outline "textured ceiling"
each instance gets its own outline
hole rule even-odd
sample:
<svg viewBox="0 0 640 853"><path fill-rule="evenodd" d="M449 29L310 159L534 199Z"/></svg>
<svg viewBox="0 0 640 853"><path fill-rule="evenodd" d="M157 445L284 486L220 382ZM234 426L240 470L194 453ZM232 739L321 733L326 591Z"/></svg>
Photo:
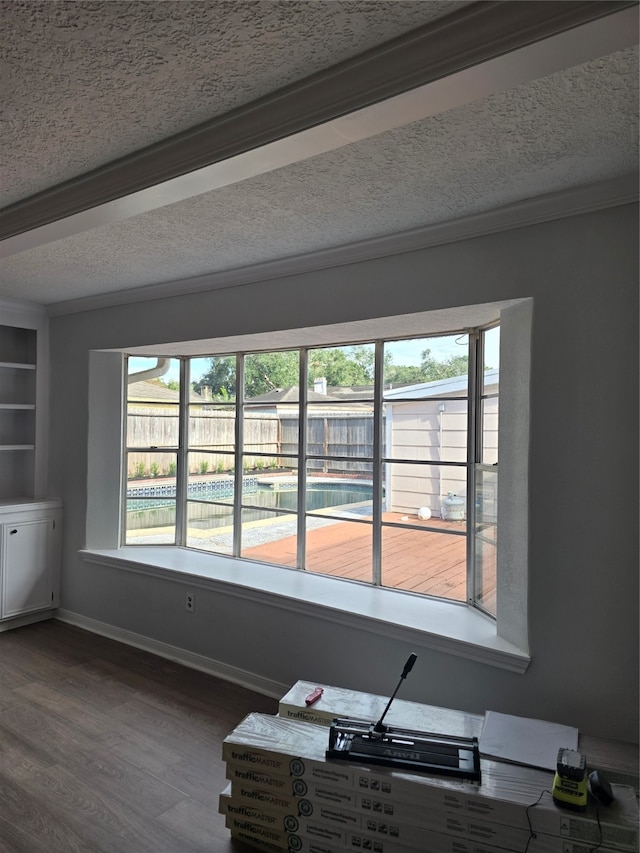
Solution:
<svg viewBox="0 0 640 853"><path fill-rule="evenodd" d="M2 46L2 78L3 110L7 124L2 141L2 202L4 206L250 102L285 85L333 65L452 11L452 2L354 1L245 0L232 2L201 0L118 2L3 0L0 7L5 35Z"/></svg>
<svg viewBox="0 0 640 853"><path fill-rule="evenodd" d="M455 219L533 197L634 173L638 162L638 47L616 52L335 150L121 221L11 255L0 262L0 294L48 304L193 277L320 250ZM12 35L3 46L3 99L8 120L2 143L3 206L74 177L261 96L467 4L444 2L206 2L80 2L3 2L2 10Z"/></svg>

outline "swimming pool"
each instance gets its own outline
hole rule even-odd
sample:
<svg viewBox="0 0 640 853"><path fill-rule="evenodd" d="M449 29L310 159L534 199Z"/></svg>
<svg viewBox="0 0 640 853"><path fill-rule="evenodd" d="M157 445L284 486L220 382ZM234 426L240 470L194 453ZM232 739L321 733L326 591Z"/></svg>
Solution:
<svg viewBox="0 0 640 853"><path fill-rule="evenodd" d="M244 477L243 482L243 523L274 518L274 512L297 512L297 485L293 477L287 481L262 484L254 477ZM172 525L175 520L175 486L146 486L127 489L127 529L133 529ZM316 481L307 482L305 509L310 513L335 507L343 508L358 505L359 511L370 512L372 497L372 486L370 481L349 481L325 480L320 478ZM225 481L223 488L211 489L210 484L194 483L189 486L188 499L195 502L189 506L189 525L195 527L220 527L230 525L233 519L233 482Z"/></svg>

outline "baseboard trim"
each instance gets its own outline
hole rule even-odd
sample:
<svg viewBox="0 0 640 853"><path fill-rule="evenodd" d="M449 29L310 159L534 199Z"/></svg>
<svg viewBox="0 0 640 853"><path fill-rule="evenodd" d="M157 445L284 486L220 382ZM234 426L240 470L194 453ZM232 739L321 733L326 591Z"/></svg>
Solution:
<svg viewBox="0 0 640 853"><path fill-rule="evenodd" d="M91 618L62 608L55 611L53 618L60 621L173 661L190 668L198 670L266 696L279 699L287 692L291 685L285 685L207 657Z"/></svg>
<svg viewBox="0 0 640 853"><path fill-rule="evenodd" d="M5 621L0 622L0 633L6 631L16 628L21 627L52 618L54 612L50 609L45 611L39 611L24 615L9 618Z"/></svg>

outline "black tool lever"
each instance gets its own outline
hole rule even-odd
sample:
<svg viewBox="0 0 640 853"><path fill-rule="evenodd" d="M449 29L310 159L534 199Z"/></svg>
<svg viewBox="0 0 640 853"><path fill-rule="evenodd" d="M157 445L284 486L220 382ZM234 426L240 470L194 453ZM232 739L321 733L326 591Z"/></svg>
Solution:
<svg viewBox="0 0 640 853"><path fill-rule="evenodd" d="M412 653L407 660L399 681L380 718L370 731L379 735L386 733L388 727L383 724L383 721L394 699L403 680L405 679L412 669L418 656L414 653Z"/></svg>

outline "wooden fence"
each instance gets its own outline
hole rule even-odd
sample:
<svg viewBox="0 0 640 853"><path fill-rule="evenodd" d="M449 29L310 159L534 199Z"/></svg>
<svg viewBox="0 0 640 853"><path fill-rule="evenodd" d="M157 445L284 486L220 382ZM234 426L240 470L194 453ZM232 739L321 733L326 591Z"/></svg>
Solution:
<svg viewBox="0 0 640 853"><path fill-rule="evenodd" d="M323 459L309 461L310 470L337 473L371 472L371 459L373 452L373 417L371 413L329 413L311 415L308 419L307 449L308 455L326 457L349 457L345 460ZM128 477L170 476L174 473L177 454L163 449L178 447L179 421L176 407L137 407L130 409L127 417ZM264 412L247 412L244 419L243 466L248 469L297 468L297 456L299 448L299 417L286 413ZM206 409L191 414L189 420L189 469L191 473L228 472L234 468L235 416L231 410Z"/></svg>

